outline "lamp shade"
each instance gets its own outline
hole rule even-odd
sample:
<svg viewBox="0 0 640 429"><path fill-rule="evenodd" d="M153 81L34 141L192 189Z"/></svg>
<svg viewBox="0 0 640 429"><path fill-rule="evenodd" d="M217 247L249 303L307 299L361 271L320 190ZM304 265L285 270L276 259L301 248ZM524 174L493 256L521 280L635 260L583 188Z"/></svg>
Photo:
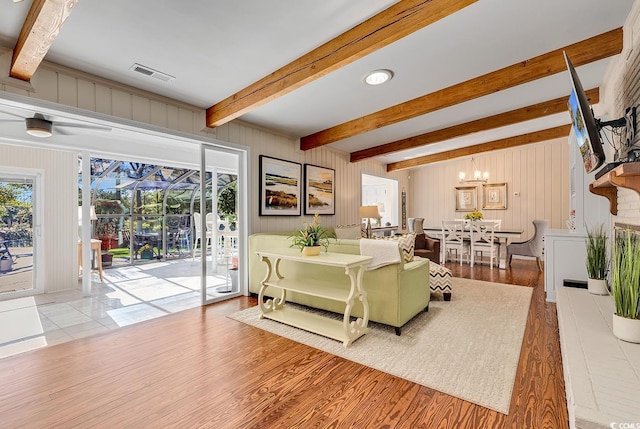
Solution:
<svg viewBox="0 0 640 429"><path fill-rule="evenodd" d="M381 217L378 211L378 206L376 205L372 205L374 206L361 206L359 210L360 219L361 218L377 218Z"/></svg>

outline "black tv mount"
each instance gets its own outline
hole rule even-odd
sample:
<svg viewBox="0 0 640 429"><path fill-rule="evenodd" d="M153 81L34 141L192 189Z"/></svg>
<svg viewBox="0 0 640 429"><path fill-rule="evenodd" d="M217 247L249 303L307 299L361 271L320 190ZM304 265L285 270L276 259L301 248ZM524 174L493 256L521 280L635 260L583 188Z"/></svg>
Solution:
<svg viewBox="0 0 640 429"><path fill-rule="evenodd" d="M614 120L607 121L603 121L599 119L595 119L598 129L601 129L605 127L620 128L626 127L631 124L631 132L634 137L636 133L636 117L637 119L636 106L630 107L625 110L625 116Z"/></svg>

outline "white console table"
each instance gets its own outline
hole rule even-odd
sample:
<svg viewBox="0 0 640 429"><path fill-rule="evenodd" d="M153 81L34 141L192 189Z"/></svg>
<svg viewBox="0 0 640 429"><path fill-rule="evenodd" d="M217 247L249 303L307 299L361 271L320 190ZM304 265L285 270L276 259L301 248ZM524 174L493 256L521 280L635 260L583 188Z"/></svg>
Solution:
<svg viewBox="0 0 640 429"><path fill-rule="evenodd" d="M317 256L303 256L297 249L280 249L276 251L261 251L256 253L267 266L267 273L261 284L258 300L261 311L261 317L271 319L340 341L347 347L358 338L368 332L368 315L369 311L366 293L362 286L362 279L366 265L371 261L373 257L338 253L322 253ZM281 260L343 268L350 281L350 288L345 285L317 278L301 279L287 279L279 272L279 265ZM344 302L346 306L342 322L311 313L301 311L285 306L287 290L318 297ZM363 311L363 317L354 321L350 321L351 310L356 299L362 301ZM274 287L281 290L280 296L275 298L264 301L264 292L269 287Z"/></svg>

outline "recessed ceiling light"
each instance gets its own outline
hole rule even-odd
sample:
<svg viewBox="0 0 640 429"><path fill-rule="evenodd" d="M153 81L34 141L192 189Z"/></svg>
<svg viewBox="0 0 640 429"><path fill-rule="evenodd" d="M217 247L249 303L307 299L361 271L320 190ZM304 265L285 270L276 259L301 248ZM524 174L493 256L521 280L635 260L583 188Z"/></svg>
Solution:
<svg viewBox="0 0 640 429"><path fill-rule="evenodd" d="M384 69L375 70L370 72L364 77L364 82L370 85L379 85L391 80L393 76L393 72L390 70Z"/></svg>

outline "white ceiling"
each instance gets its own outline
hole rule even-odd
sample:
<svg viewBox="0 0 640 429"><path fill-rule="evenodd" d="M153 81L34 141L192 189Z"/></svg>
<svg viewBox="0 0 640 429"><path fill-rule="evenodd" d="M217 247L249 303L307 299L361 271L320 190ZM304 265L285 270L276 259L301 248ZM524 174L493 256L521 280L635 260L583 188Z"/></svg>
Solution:
<svg viewBox="0 0 640 429"><path fill-rule="evenodd" d="M205 108L209 107L395 3L389 0L281 0L274 2L247 0L241 2L184 0L179 2L145 0L131 1L120 0L100 1L79 0L44 59ZM588 38L622 26L634 0L480 0L464 9L243 116L243 120L296 136L304 136ZM569 76L565 72L334 143L331 147L351 152L567 95L570 91ZM407 158L470 145L567 123L571 118L566 114L485 132L427 147L389 154L378 159L384 162L400 161ZM12 49L32 1L16 3L5 0L0 3L0 44ZM591 88L600 85L609 59L577 68L584 87ZM365 72L386 67L395 73L393 80L379 87L368 87L361 82ZM128 70L135 62L173 76L175 80L165 83Z"/></svg>

